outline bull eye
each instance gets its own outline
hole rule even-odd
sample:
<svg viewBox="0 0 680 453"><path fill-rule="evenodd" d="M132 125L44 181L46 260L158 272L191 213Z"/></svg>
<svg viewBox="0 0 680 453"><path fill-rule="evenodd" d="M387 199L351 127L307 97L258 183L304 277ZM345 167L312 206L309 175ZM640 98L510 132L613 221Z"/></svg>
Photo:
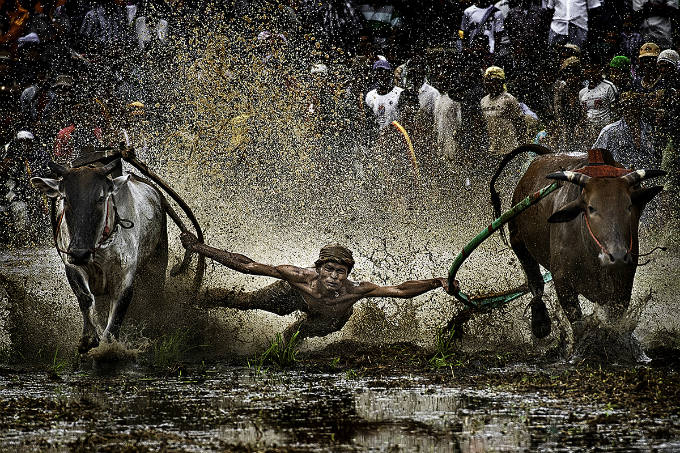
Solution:
<svg viewBox="0 0 680 453"><path fill-rule="evenodd" d="M98 202L99 203L101 204L102 202L103 204L106 199L103 195L99 197Z"/></svg>
<svg viewBox="0 0 680 453"><path fill-rule="evenodd" d="M593 214L597 211L596 210L594 207L590 206L588 206L588 213L592 215Z"/></svg>

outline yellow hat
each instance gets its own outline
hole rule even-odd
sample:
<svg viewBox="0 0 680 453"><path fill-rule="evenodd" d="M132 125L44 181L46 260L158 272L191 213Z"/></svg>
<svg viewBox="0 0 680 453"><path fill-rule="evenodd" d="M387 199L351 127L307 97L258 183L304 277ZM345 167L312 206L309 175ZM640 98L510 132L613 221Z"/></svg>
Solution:
<svg viewBox="0 0 680 453"><path fill-rule="evenodd" d="M578 57L570 57L566 59L565 59L562 64L559 70L559 73L562 73L565 69L570 68L572 68L576 70L580 70L581 69L581 65L580 60Z"/></svg>
<svg viewBox="0 0 680 453"><path fill-rule="evenodd" d="M642 45L640 49L639 57L657 57L660 53L660 49L658 45L654 43L649 42Z"/></svg>
<svg viewBox="0 0 680 453"><path fill-rule="evenodd" d="M486 69L484 76L486 78L495 78L505 80L506 77L503 69L499 67L495 66L491 66Z"/></svg>

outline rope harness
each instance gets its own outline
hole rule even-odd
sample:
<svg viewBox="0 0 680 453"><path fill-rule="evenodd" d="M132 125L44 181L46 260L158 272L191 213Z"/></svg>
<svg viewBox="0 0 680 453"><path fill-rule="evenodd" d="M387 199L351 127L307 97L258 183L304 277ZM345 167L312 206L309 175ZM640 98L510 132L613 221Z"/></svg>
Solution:
<svg viewBox="0 0 680 453"><path fill-rule="evenodd" d="M592 230L587 216L584 211L583 215L589 233L591 237L595 242L604 254L610 254L607 250L600 242L595 235ZM632 228L629 227L630 235L631 236L630 240L630 244L628 249L628 253L631 253L633 246L633 237ZM585 239L583 239L583 233L582 239L585 246ZM583 231L582 227L580 231Z"/></svg>

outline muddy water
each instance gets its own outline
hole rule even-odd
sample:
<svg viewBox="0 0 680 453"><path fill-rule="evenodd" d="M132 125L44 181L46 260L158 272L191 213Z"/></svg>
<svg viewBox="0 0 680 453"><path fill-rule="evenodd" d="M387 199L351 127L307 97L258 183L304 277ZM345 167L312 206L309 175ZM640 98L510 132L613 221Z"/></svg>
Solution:
<svg viewBox="0 0 680 453"><path fill-rule="evenodd" d="M9 452L38 451L137 451L237 451L310 452L333 451L391 452L574 451L640 451L671 452L680 450L680 417L666 413L652 418L641 408L618 407L615 403L578 403L576 398L555 397L538 391L517 393L505 388L460 385L448 372L400 375L387 373L378 377L361 377L352 369L331 373L262 370L222 366L183 370L183 376L160 377L136 366L126 370L67 372L49 380L46 373L3 370L0 376L0 396L2 411L0 450ZM536 371L522 367L530 378Z"/></svg>

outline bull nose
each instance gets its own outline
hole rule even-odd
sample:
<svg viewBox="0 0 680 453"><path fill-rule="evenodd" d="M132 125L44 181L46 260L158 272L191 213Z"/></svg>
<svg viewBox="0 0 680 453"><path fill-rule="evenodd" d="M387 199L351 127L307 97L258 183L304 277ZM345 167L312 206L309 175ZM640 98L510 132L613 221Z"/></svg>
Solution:
<svg viewBox="0 0 680 453"><path fill-rule="evenodd" d="M605 254L603 261L603 265L614 266L625 266L634 264L631 254L626 250L620 250L622 251L610 252Z"/></svg>
<svg viewBox="0 0 680 453"><path fill-rule="evenodd" d="M91 262L93 257L92 252L88 249L71 249L69 257L69 263L76 265L85 265Z"/></svg>

